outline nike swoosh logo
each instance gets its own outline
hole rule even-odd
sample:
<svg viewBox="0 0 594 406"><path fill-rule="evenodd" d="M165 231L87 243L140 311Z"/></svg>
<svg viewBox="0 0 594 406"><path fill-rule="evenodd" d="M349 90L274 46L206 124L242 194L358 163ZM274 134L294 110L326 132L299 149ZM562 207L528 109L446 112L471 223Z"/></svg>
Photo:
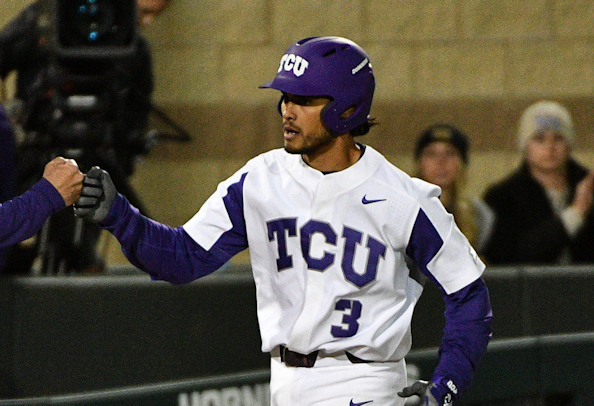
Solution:
<svg viewBox="0 0 594 406"><path fill-rule="evenodd" d="M350 404L349 406L359 406L364 405L370 403L374 402L373 401L373 400L363 402L359 403L355 403L354 404L353 399L351 399Z"/></svg>
<svg viewBox="0 0 594 406"><path fill-rule="evenodd" d="M384 201L387 199L375 199L369 200L365 197L367 196L365 194L362 199L362 203L364 204L368 204L378 202Z"/></svg>

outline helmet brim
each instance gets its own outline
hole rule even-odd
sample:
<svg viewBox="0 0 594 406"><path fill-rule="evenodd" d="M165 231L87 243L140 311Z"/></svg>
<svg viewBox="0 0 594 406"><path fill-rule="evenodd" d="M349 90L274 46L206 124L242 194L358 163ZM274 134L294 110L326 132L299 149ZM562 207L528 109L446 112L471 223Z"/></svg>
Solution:
<svg viewBox="0 0 594 406"><path fill-rule="evenodd" d="M332 97L324 93L324 91L315 86L308 85L302 81L294 80L290 78L277 76L274 79L259 86L259 88L264 89L268 88L277 90L283 93L291 94L299 96L314 97Z"/></svg>

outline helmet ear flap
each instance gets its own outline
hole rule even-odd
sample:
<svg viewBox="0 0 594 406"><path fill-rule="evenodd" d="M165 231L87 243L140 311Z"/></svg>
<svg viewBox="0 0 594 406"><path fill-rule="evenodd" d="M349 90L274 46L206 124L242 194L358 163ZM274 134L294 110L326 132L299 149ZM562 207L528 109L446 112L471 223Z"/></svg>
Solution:
<svg viewBox="0 0 594 406"><path fill-rule="evenodd" d="M344 134L356 127L353 123L357 121L359 113L364 107L360 104L358 106L352 105L344 109L339 113L340 104L334 100L331 100L322 110L320 114L322 123L335 134ZM285 96L282 94L277 104L277 111L282 117L282 104ZM351 107L355 107L355 111L347 117L342 117L344 113L348 111Z"/></svg>
<svg viewBox="0 0 594 406"><path fill-rule="evenodd" d="M332 131L337 134L344 134L352 130L360 125L362 111L365 107L362 102L357 105L353 104L347 106L345 102L341 103L333 100L325 106L321 113L322 122ZM346 116L343 115L352 108L355 108L350 115Z"/></svg>

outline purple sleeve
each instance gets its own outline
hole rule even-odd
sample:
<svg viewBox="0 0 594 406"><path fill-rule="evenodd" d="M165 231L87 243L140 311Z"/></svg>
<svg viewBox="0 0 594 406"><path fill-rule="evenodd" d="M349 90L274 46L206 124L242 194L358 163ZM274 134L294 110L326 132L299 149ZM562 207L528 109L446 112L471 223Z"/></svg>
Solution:
<svg viewBox="0 0 594 406"><path fill-rule="evenodd" d="M136 267L150 274L153 279L162 280L177 284L187 283L213 272L219 268L234 255L247 247L247 239L238 238L245 243L237 243L236 227L226 233L207 251L192 239L182 227L172 228L145 217L119 193L108 216L101 225L112 233L118 240L127 259Z"/></svg>
<svg viewBox="0 0 594 406"><path fill-rule="evenodd" d="M43 178L29 190L23 194L15 198L0 205L0 247L3 247L15 244L33 236L50 216L65 207L65 203L58 191L45 179Z"/></svg>
<svg viewBox="0 0 594 406"><path fill-rule="evenodd" d="M487 287L481 277L458 291L448 295L429 271L427 265L442 247L443 241L435 228L424 212L420 210L413 229L406 254L414 260L422 272L432 280L439 288L443 295L446 307L445 316L445 327L439 351L439 363L431 380L438 385L436 389L436 398L442 399L446 392L450 392L455 396L467 389L470 385L474 376L475 370L486 349L491 336L491 326L492 312Z"/></svg>
<svg viewBox="0 0 594 406"><path fill-rule="evenodd" d="M479 362L486 351L492 332L491 327L492 311L487 287L481 277L461 290L448 295L444 294L446 308L445 313L445 328L439 351L439 363L431 380L440 385L436 389L444 394L448 387L454 395L458 395L470 386ZM448 384L451 380L454 384Z"/></svg>

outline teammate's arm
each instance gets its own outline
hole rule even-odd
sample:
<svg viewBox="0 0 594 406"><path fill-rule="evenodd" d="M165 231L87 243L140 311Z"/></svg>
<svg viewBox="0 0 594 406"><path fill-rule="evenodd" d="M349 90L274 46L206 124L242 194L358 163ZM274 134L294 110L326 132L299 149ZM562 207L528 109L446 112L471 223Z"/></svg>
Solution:
<svg viewBox="0 0 594 406"><path fill-rule="evenodd" d="M0 246L4 247L18 243L34 235L49 217L63 208L72 204L78 197L81 191L83 175L79 171L76 163L72 160L68 160L58 157L46 164L42 179L22 195L0 205Z"/></svg>
<svg viewBox="0 0 594 406"><path fill-rule="evenodd" d="M55 188L46 179L42 179L26 192L15 198L0 205L0 247L4 247L19 243L24 240L33 236L50 216L65 206L64 202Z"/></svg>

